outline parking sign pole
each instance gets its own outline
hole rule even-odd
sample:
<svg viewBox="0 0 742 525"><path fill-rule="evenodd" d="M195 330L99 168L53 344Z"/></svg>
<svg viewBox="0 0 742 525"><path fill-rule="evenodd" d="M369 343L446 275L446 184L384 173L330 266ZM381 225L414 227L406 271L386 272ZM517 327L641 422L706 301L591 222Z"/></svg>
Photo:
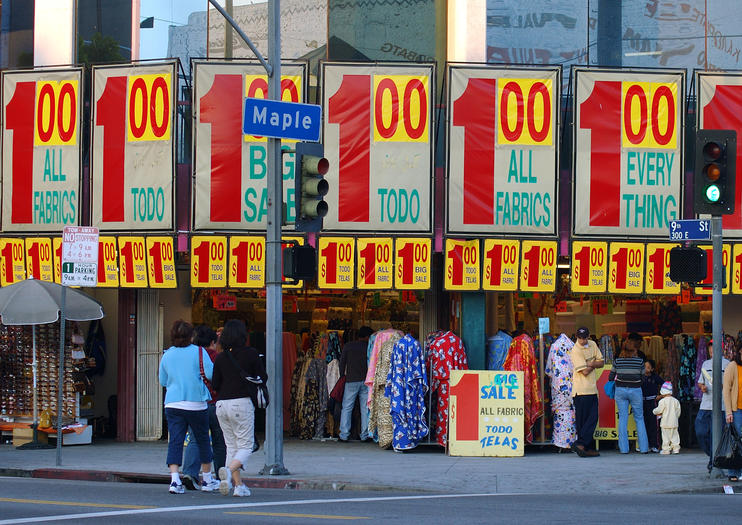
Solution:
<svg viewBox="0 0 742 525"><path fill-rule="evenodd" d="M722 310L723 264L723 244L722 221L721 215L714 215L711 220L711 232L713 252L713 280L712 303L712 337L713 341L712 372L712 454L714 454L721 438L723 415L721 408L722 398L722 367L723 345Z"/></svg>
<svg viewBox="0 0 742 525"><path fill-rule="evenodd" d="M56 466L62 466L62 458L61 454L63 437L62 428L63 399L64 377L65 341L65 319L66 293L67 287L62 285L60 304L60 338L59 355L57 395L57 431L56 454Z"/></svg>

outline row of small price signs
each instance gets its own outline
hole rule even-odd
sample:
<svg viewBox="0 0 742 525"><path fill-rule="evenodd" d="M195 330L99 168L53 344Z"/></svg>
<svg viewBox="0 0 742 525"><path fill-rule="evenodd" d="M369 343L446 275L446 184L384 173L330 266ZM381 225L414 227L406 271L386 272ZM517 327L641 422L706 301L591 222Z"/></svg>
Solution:
<svg viewBox="0 0 742 525"><path fill-rule="evenodd" d="M98 268L98 287L144 288L177 288L174 255L173 238L166 236L136 237L127 236L99 236ZM30 278L52 282L61 283L62 238L29 237L25 238L0 238L0 285L5 286Z"/></svg>
<svg viewBox="0 0 742 525"><path fill-rule="evenodd" d="M318 269L317 286L321 289L430 289L431 238L401 238L381 237L365 238L320 236L317 242ZM265 236L192 236L191 243L191 286L196 287L220 288L227 287L262 288L265 283ZM283 237L284 242L292 239L303 245L303 237ZM284 284L284 288L301 287L301 283L295 286Z"/></svg>
<svg viewBox="0 0 742 525"><path fill-rule="evenodd" d="M571 288L573 292L586 293L653 294L681 294L681 285L670 280L670 250L680 244L664 243L591 242L584 241L574 241L572 245ZM723 244L723 270L726 274L726 285L723 289L724 294L742 294L742 244ZM707 279L700 284L711 285L713 281L712 272L712 245L698 245L707 252ZM698 295L710 295L712 291L711 287L694 287L694 293Z"/></svg>

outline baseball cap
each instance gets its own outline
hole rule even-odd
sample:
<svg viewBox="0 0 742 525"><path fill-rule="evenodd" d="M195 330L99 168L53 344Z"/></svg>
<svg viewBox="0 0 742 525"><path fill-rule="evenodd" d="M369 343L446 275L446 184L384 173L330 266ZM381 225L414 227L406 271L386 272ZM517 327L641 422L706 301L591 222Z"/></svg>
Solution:
<svg viewBox="0 0 742 525"><path fill-rule="evenodd" d="M585 327L582 327L577 330L576 334L578 338L588 338L589 334L589 330Z"/></svg>

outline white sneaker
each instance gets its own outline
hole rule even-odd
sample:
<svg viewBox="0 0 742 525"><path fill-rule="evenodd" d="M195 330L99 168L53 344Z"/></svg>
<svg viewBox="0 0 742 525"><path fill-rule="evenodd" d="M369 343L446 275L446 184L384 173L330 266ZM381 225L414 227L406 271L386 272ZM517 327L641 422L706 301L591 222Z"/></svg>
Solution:
<svg viewBox="0 0 742 525"><path fill-rule="evenodd" d="M222 495L227 496L232 488L232 482L230 472L226 467L220 467L218 474L219 480L220 478L219 490Z"/></svg>
<svg viewBox="0 0 742 525"><path fill-rule="evenodd" d="M250 490L245 484L241 484L241 485L235 487L233 492L233 496L238 497L244 497L252 495Z"/></svg>
<svg viewBox="0 0 742 525"><path fill-rule="evenodd" d="M220 486L220 482L217 480L212 478L209 482L203 481L201 483L201 490L210 492L218 490Z"/></svg>
<svg viewBox="0 0 742 525"><path fill-rule="evenodd" d="M185 490L183 483L179 484L173 481L170 485L169 490L170 494L184 494Z"/></svg>

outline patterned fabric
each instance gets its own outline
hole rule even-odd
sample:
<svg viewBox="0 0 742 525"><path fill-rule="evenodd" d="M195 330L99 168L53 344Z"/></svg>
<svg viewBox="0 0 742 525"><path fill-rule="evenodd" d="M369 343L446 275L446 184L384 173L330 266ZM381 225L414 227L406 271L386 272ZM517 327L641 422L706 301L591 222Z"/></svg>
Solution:
<svg viewBox="0 0 742 525"><path fill-rule="evenodd" d="M389 371L386 382L385 395L391 399L391 411L394 427L394 432L392 444L395 450L408 450L414 448L420 440L428 435L428 429L425 419L425 402L424 395L428 388L423 353L418 341L408 334L401 339L393 346Z"/></svg>
<svg viewBox="0 0 742 525"><path fill-rule="evenodd" d="M340 375L339 370L339 363L338 359L334 359L327 364L327 370L326 377L328 396L329 396L336 384L339 379Z"/></svg>
<svg viewBox="0 0 742 525"><path fill-rule="evenodd" d="M679 381L677 393L677 398L682 402L692 401L696 382L696 349L694 340L691 336L683 335L680 338L683 343L680 354Z"/></svg>
<svg viewBox="0 0 742 525"><path fill-rule="evenodd" d="M610 364L613 362L615 351L614 351L616 344L613 336L609 335L604 335L600 338L599 347L604 357L605 364Z"/></svg>
<svg viewBox="0 0 742 525"><path fill-rule="evenodd" d="M669 340L667 348L667 360L663 372L659 374L667 380L672 381L674 388L676 392L679 384L679 375L680 359L679 348L682 347L682 336L677 335Z"/></svg>
<svg viewBox="0 0 742 525"><path fill-rule="evenodd" d="M666 303L660 302L658 303L656 316L654 320L654 333L658 334L663 337L669 337L682 332L682 327L681 310L676 301L670 301Z"/></svg>
<svg viewBox="0 0 742 525"><path fill-rule="evenodd" d="M389 397L385 396L386 380L390 370L390 363L392 351L395 345L401 338L401 333L391 335L381 347L378 353L378 359L372 389L372 402L370 406L369 427L369 435L375 436L380 447L386 449L392 445L393 435L393 422L391 414L391 405Z"/></svg>
<svg viewBox="0 0 742 525"><path fill-rule="evenodd" d="M733 337L728 334L724 334L723 339L723 357L730 361L734 361L735 349L735 341Z"/></svg>
<svg viewBox="0 0 742 525"><path fill-rule="evenodd" d="M698 340L698 348L696 364L696 370L695 377L697 378L701 377L703 363L708 359L708 350L706 336L700 336ZM698 401L702 399L703 394L699 386L697 381L694 381L694 399Z"/></svg>
<svg viewBox="0 0 742 525"><path fill-rule="evenodd" d="M299 437L302 439L311 439L315 437L321 438L324 434L326 419L327 404L328 396L324 394L327 390L326 379L326 372L327 364L323 358L311 359L304 378L305 382L305 389L301 414L301 421Z"/></svg>
<svg viewBox="0 0 742 525"><path fill-rule="evenodd" d="M533 442L532 427L536 420L543 415L543 407L538 373L536 366L533 343L528 335L524 334L513 339L508 352L508 356L503 366L505 371L524 371L524 389L525 425L524 433L527 442Z"/></svg>
<svg viewBox="0 0 742 525"><path fill-rule="evenodd" d="M301 433L304 395L306 384L303 379L309 366L311 360L308 353L302 352L299 356L293 371L291 383L290 418L290 425L289 430L291 436L299 436Z"/></svg>
<svg viewBox="0 0 742 525"><path fill-rule="evenodd" d="M431 377L430 379L431 389L438 392L438 399L435 432L436 440L439 445L445 447L447 443L447 429L449 405L449 379L451 370L468 370L467 358L462 340L452 332L448 331L437 337L431 344L427 355L430 362Z"/></svg>
<svg viewBox="0 0 742 525"><path fill-rule="evenodd" d="M561 448L570 448L577 438L575 423L575 413L571 391L572 385L573 367L570 352L574 344L564 333L551 345L545 367L545 372L551 379L551 407L553 418L553 431L552 436L554 445Z"/></svg>
<svg viewBox="0 0 742 525"><path fill-rule="evenodd" d="M659 336L650 336L648 347L645 353L646 357L655 361L656 367L655 367L658 372L667 368L668 353L665 349L664 339Z"/></svg>
<svg viewBox="0 0 742 525"><path fill-rule="evenodd" d="M368 361L367 375L364 382L368 388L368 398L366 401L368 407L370 408L372 403L373 389L375 375L375 371L377 366L378 353L386 341L393 337L397 340L403 336L402 332L392 329L385 329L387 330L379 331L372 335L373 339L373 345Z"/></svg>
<svg viewBox="0 0 742 525"><path fill-rule="evenodd" d="M512 341L512 336L501 330L494 336L489 338L488 343L486 368L489 370L502 370L502 367L508 355L508 350Z"/></svg>
<svg viewBox="0 0 742 525"><path fill-rule="evenodd" d="M328 344L327 349L326 362L329 363L334 359L339 359L341 354L341 345L339 337L337 332L329 332L328 337Z"/></svg>

